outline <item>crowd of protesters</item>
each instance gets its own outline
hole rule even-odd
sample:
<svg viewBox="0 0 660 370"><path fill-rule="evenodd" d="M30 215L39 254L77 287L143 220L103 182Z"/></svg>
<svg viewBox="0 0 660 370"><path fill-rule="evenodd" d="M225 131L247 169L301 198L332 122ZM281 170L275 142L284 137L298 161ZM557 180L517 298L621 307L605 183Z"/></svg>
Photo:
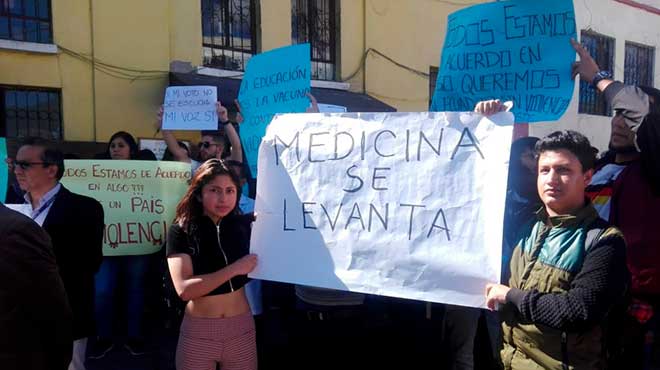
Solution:
<svg viewBox="0 0 660 370"><path fill-rule="evenodd" d="M34 138L24 140L10 164L16 180L8 198L29 205L29 218L0 205L0 282L0 369L81 369L114 351L119 339L130 355L141 356L152 350L146 340L144 319L150 281L163 282L159 295L164 303L161 324L179 331L174 365L179 369L333 368L546 369L650 369L654 360L660 299L660 91L650 87L623 85L602 72L585 48L572 41L580 60L573 64L573 75L592 85L614 110L609 150L599 156L584 135L572 130L555 132L543 138L521 138L512 144L504 223L502 279L483 287L488 310L405 300L282 283L251 281L246 276L260 262L248 249L255 201L250 198L249 175L240 141L240 111L232 123L228 109L217 102L219 130L202 132L197 155L161 126L162 108L156 124L168 147L163 159L190 163L193 180L177 207L163 253L151 255L102 256L103 209L97 200L70 192L59 182L64 172L64 154L49 142ZM113 134L99 159L126 160L156 160L152 152L139 150L133 135L122 131ZM508 109L499 100L480 102L474 110L486 116ZM150 279L156 260L161 260L161 279ZM312 96L311 112L318 109Z"/></svg>

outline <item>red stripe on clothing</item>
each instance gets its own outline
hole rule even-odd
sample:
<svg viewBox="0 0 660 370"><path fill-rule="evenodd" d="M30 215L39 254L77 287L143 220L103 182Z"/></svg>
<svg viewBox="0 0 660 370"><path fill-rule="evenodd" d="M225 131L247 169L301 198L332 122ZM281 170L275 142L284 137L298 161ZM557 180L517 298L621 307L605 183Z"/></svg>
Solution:
<svg viewBox="0 0 660 370"><path fill-rule="evenodd" d="M249 313L229 318L201 318L185 315L181 327L176 356L176 370L215 370L217 363L222 370L257 370L256 335L253 316Z"/></svg>

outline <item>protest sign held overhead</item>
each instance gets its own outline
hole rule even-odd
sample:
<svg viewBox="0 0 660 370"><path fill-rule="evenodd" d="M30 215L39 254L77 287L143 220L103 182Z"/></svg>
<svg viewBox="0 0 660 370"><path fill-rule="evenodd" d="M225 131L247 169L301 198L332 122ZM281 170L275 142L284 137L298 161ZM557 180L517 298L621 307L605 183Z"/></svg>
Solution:
<svg viewBox="0 0 660 370"><path fill-rule="evenodd" d="M576 24L572 0L543 0L535 1L513 0L476 5L453 13L448 17L447 29L431 110L436 111L461 111L472 110L477 102L491 99L510 100L516 103L513 109L517 122L556 121L563 115L571 101L574 85L571 75L570 67L575 58L575 52L570 43L570 38L576 38Z"/></svg>
<svg viewBox="0 0 660 370"><path fill-rule="evenodd" d="M174 216L176 206L188 187L188 182L191 175L190 164L177 162L105 160L67 160L65 164L65 173L61 181L63 185L73 192L95 198L103 205L105 216L105 224L103 240L103 254L107 256L140 255L153 253L159 250L166 239L167 231Z"/></svg>
<svg viewBox="0 0 660 370"><path fill-rule="evenodd" d="M240 128L241 139L252 174L257 174L257 159L259 146L268 124L276 113L291 113L304 112L310 103L307 94L310 90L310 47L308 43L280 48L251 57L241 84L239 95L239 101L244 120Z"/></svg>
<svg viewBox="0 0 660 370"><path fill-rule="evenodd" d="M259 262L251 277L336 289L479 307L484 305L484 285L500 278L501 245L506 183L513 118L511 113L500 113L488 119L474 113L451 113L376 113L294 114L276 115L269 127L259 151L259 180L255 210L259 215L253 228L251 246L252 252L259 255Z"/></svg>
<svg viewBox="0 0 660 370"><path fill-rule="evenodd" d="M163 121L162 128L165 130L218 130L216 106L217 96L217 88L214 86L173 86L166 89L165 97L163 105Z"/></svg>

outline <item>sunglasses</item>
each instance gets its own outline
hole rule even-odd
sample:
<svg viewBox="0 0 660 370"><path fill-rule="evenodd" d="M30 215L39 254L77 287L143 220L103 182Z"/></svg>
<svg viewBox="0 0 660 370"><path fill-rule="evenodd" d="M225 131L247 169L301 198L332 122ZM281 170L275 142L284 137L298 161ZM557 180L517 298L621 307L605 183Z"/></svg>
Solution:
<svg viewBox="0 0 660 370"><path fill-rule="evenodd" d="M217 146L218 144L210 142L200 142L198 145L200 149L205 148L203 149L207 149L211 146Z"/></svg>
<svg viewBox="0 0 660 370"><path fill-rule="evenodd" d="M15 160L11 164L14 168L19 167L23 170L27 170L32 166L37 165L41 165L45 167L45 166L52 165L52 163L46 162L35 162L19 161Z"/></svg>

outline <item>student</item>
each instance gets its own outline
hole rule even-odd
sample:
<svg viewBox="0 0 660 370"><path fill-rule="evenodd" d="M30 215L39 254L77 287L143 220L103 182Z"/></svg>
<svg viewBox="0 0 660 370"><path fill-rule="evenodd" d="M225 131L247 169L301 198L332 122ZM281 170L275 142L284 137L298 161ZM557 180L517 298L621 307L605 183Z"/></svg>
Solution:
<svg viewBox="0 0 660 370"><path fill-rule="evenodd" d="M660 309L660 231L660 114L660 90L650 87L624 85L620 82L614 81L609 73L601 70L585 48L573 40L573 45L581 60L573 64L573 74L591 85L602 94L615 113L612 119L609 147L611 155L596 171L587 191L601 217L621 229L625 236L627 244L628 266L632 274L631 300L621 341L623 349L621 363L617 366L635 369L648 369L653 355L654 339L660 331L657 313Z"/></svg>
<svg viewBox="0 0 660 370"><path fill-rule="evenodd" d="M240 181L234 172L229 169L222 160L210 159L201 165L193 178L190 187L177 207L175 220L169 231L167 251L170 273L176 290L182 300L188 301L181 326L175 366L180 370L197 369L214 369L217 363L223 370L236 369L257 369L255 325L245 293L246 275L256 267L257 256L248 253L250 234L250 224L254 219L253 215L241 215L237 205L240 195Z"/></svg>
<svg viewBox="0 0 660 370"><path fill-rule="evenodd" d="M127 336L124 346L129 353L135 356L145 354L145 346L142 325L142 319L144 308L145 286L150 259L148 255L104 256L101 266L95 277L95 314L97 329L97 338L89 353L89 359L101 359L114 348L115 312L115 301L119 283L123 281L124 289L118 289L126 293L125 305L123 307L126 313L126 332ZM135 160L141 155L138 146L133 136L127 132L119 131L112 135L108 143L106 155L113 160Z"/></svg>
<svg viewBox="0 0 660 370"><path fill-rule="evenodd" d="M540 140L535 147L538 160L537 189L544 207L538 211L535 219L522 226L510 264L511 276L508 286L494 283L485 286L487 305L491 310L502 304L504 348L501 357L505 369L606 369L607 358L604 349L608 339L606 329L609 323L618 320L616 307L623 305L626 287L629 277L626 265L625 241L620 231L600 218L589 200L585 198L585 189L592 177L595 155L586 137L574 131L556 131Z"/></svg>

